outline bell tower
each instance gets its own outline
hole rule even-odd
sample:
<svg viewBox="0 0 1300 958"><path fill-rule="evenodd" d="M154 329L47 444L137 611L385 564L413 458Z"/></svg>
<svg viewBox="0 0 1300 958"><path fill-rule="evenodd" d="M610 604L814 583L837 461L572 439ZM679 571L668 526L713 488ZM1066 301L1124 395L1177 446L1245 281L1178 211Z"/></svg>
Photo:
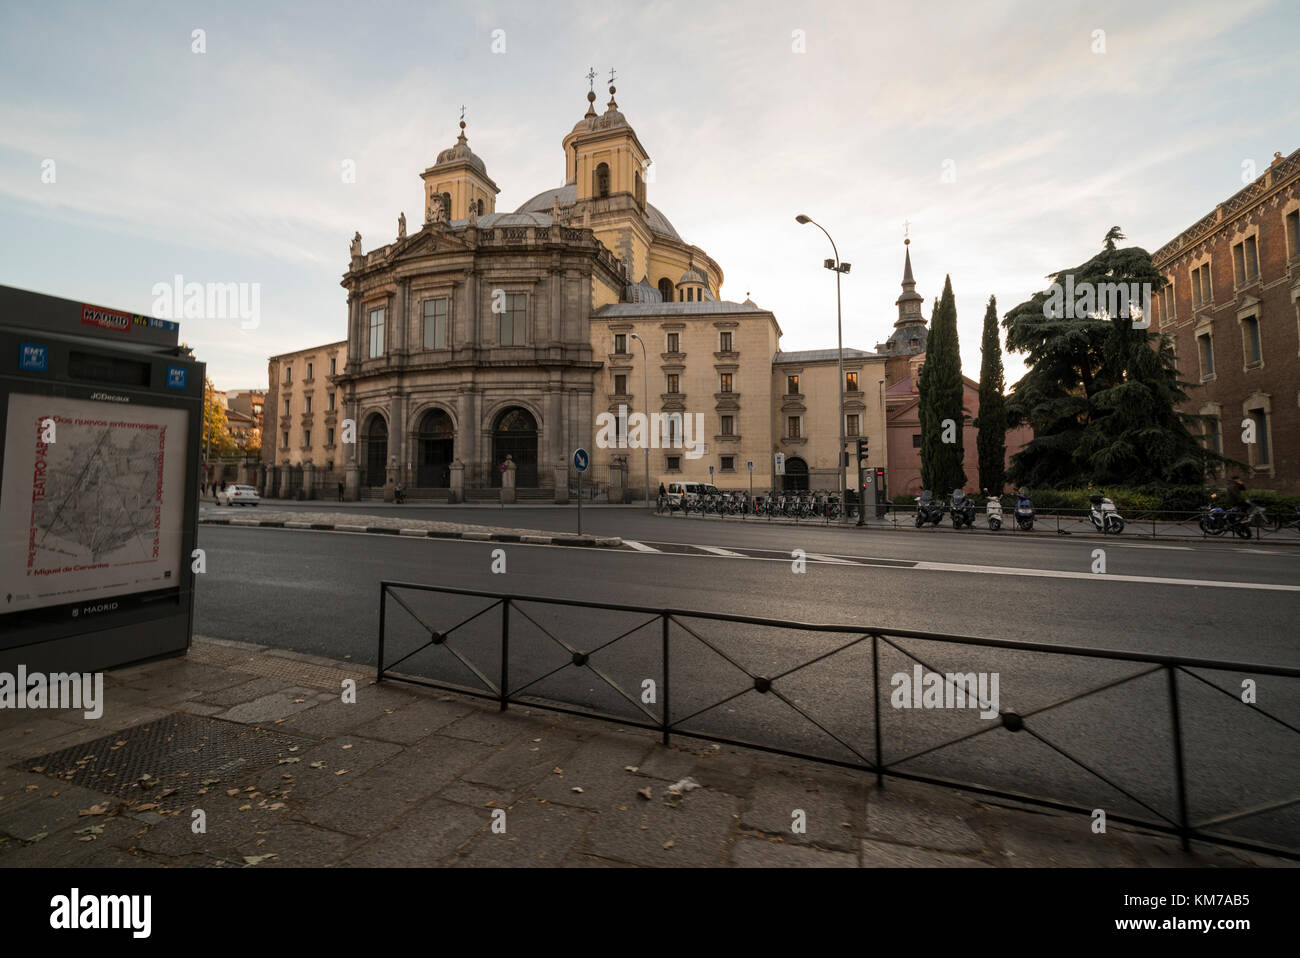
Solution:
<svg viewBox="0 0 1300 958"><path fill-rule="evenodd" d="M627 197L639 211L645 211L646 199L645 175L650 161L647 153L615 101L614 71L610 70L610 97L604 114L597 114L594 107L596 96L593 88L587 95L589 105L586 114L563 140L566 160L566 183L576 185L576 201L609 199L615 197ZM589 85L595 79L594 69L588 73Z"/></svg>
<svg viewBox="0 0 1300 958"><path fill-rule="evenodd" d="M438 154L434 164L420 175L424 182L425 223L471 218L471 208L475 216L495 212L495 199L500 190L488 175L484 163L468 146L465 130L464 107L461 107L460 134L456 144Z"/></svg>

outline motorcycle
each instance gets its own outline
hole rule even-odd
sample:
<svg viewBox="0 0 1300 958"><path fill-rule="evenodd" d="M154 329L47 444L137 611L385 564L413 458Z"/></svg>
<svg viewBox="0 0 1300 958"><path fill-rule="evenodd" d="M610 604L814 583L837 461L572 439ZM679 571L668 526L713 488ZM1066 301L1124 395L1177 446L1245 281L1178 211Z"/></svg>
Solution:
<svg viewBox="0 0 1300 958"><path fill-rule="evenodd" d="M405 491L400 487L394 488L394 501L397 505L405 502Z"/></svg>
<svg viewBox="0 0 1300 958"><path fill-rule="evenodd" d="M953 492L950 510L954 529L959 529L963 524L968 528L973 528L976 509L973 501L965 496L964 491L956 488Z"/></svg>
<svg viewBox="0 0 1300 958"><path fill-rule="evenodd" d="M917 504L916 527L921 528L928 522L936 526L940 524L946 511L943 502L934 500L931 490L923 490Z"/></svg>
<svg viewBox="0 0 1300 958"><path fill-rule="evenodd" d="M1017 501L1015 507L1015 516L1018 528L1023 531L1032 531L1034 523L1035 514L1031 498L1025 492L1016 492Z"/></svg>
<svg viewBox="0 0 1300 958"><path fill-rule="evenodd" d="M996 531L1000 530L1003 520L1002 508L1000 498L992 496L988 496L986 504L987 521L990 531Z"/></svg>
<svg viewBox="0 0 1300 958"><path fill-rule="evenodd" d="M1125 523L1122 517L1120 517L1111 499L1097 494L1089 495L1091 506L1089 518L1096 529L1106 534L1118 534L1123 531Z"/></svg>

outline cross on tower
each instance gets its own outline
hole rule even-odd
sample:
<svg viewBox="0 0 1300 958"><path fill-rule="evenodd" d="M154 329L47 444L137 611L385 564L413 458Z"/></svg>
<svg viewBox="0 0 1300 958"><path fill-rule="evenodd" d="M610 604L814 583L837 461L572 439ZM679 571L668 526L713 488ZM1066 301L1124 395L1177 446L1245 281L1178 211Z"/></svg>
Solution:
<svg viewBox="0 0 1300 958"><path fill-rule="evenodd" d="M463 122L464 119L466 106L462 105L460 109L460 118Z"/></svg>
<svg viewBox="0 0 1300 958"><path fill-rule="evenodd" d="M615 78L615 71L612 67L610 71L609 83L613 85Z"/></svg>
<svg viewBox="0 0 1300 958"><path fill-rule="evenodd" d="M904 224L905 232L905 240L910 238L910 220L905 220Z"/></svg>
<svg viewBox="0 0 1300 958"><path fill-rule="evenodd" d="M589 67L589 71L586 77L589 81L589 90L594 91L594 81L596 74L593 67Z"/></svg>

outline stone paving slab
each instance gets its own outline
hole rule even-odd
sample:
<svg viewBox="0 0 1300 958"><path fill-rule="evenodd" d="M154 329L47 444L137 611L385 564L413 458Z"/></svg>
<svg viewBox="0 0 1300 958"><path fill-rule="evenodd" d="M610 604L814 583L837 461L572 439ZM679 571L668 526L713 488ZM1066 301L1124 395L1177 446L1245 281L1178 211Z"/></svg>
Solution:
<svg viewBox="0 0 1300 958"><path fill-rule="evenodd" d="M591 548L625 548L621 538L559 533L506 526L448 522L381 515L366 515L363 522L348 512L334 512L323 510L316 512L262 510L258 517L201 515L198 524L240 527L281 528L291 530L312 530L425 538L449 538L476 541L494 541L542 545L560 545Z"/></svg>
<svg viewBox="0 0 1300 958"><path fill-rule="evenodd" d="M495 703L404 684L376 682L348 662L195 637L192 659L174 659L107 674L104 720L41 710L0 712L0 866L177 867L667 866L740 867L1266 867L1295 862L1198 843L1187 853L1170 837L1119 825L1095 836L1086 818L894 779L879 789L871 776L780 756L682 738L665 748L654 733L517 705L502 713ZM64 744L75 744L166 715L195 711L280 732L302 742L280 756L209 779L182 807L150 807L147 794L127 801L35 772L30 759ZM356 703L346 703L333 683L338 674L355 677ZM324 683L294 682L295 669ZM689 775L700 787L670 789Z"/></svg>

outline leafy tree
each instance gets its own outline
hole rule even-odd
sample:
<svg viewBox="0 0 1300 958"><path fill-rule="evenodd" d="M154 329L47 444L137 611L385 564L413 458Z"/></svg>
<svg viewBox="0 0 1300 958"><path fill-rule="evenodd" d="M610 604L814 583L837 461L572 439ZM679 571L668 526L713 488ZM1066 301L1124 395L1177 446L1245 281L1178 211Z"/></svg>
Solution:
<svg viewBox="0 0 1300 958"><path fill-rule="evenodd" d="M976 420L979 486L994 495L1000 495L1004 487L1005 433L1007 425L1005 386L996 298L991 296L988 303L983 327L981 371L979 389L979 414Z"/></svg>
<svg viewBox="0 0 1300 958"><path fill-rule="evenodd" d="M203 447L205 458L210 459L228 458L237 455L238 451L237 443L231 434L225 410L217 398L215 387L209 378L205 380Z"/></svg>
<svg viewBox="0 0 1300 958"><path fill-rule="evenodd" d="M920 400L919 412L922 440L921 454L923 487L942 494L965 486L966 478L962 467L963 451L962 438L964 421L962 376L958 342L956 309L950 277L946 277L942 297L932 317L925 358L918 385ZM950 419L953 442L944 442L944 423Z"/></svg>
<svg viewBox="0 0 1300 958"><path fill-rule="evenodd" d="M1117 246L1125 235L1115 226L1106 235L1102 250L1082 265L1053 274L1053 286L1012 309L1004 318L1008 349L1027 354L1028 372L1016 385L1007 401L1009 419L1024 418L1030 421L1036 437L1012 459L1011 478L1017 484L1058 488L1075 485L1182 485L1202 482L1208 463L1226 461L1204 447L1188 426L1207 417L1178 413L1176 405L1187 398L1176 371L1171 337L1134 325L1133 293L1145 287L1153 294L1165 283L1143 248Z"/></svg>

